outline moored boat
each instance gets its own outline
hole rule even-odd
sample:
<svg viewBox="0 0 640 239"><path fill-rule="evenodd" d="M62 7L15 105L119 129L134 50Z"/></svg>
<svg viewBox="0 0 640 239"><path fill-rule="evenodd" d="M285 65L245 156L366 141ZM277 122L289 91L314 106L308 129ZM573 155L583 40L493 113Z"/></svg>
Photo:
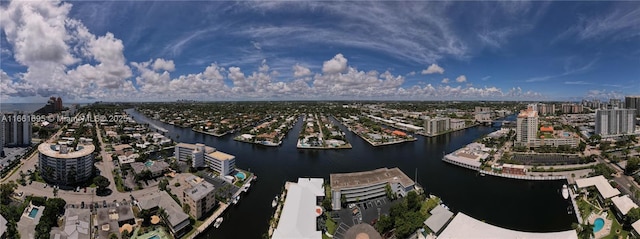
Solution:
<svg viewBox="0 0 640 239"><path fill-rule="evenodd" d="M564 184L562 190L562 195L564 199L568 199L569 195L569 193L568 188L566 184Z"/></svg>

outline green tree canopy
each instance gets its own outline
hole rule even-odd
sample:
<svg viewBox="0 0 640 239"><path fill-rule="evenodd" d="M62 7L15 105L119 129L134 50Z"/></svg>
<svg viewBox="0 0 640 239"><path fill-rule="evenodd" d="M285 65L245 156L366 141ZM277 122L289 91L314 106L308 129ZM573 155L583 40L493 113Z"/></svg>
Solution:
<svg viewBox="0 0 640 239"><path fill-rule="evenodd" d="M110 186L110 181L105 177L101 175L98 175L100 176L96 176L93 180L93 182L98 188L98 190L103 190Z"/></svg>

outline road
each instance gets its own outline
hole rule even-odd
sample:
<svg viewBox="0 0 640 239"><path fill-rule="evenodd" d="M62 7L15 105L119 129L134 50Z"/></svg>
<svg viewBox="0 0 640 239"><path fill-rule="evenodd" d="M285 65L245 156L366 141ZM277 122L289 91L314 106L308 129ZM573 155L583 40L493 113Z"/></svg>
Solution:
<svg viewBox="0 0 640 239"><path fill-rule="evenodd" d="M100 170L100 174L105 177L110 181L109 189L113 192L117 192L116 188L113 173L114 168L115 170L115 166L112 161L112 157L106 152L106 148L104 144L99 126L98 117L94 116L95 132L97 136L101 150L102 161L95 164L98 169Z"/></svg>

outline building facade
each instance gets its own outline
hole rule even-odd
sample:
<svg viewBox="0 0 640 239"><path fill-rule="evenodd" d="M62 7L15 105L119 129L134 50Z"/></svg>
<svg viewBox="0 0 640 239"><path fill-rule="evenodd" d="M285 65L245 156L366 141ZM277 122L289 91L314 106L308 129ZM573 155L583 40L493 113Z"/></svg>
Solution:
<svg viewBox="0 0 640 239"><path fill-rule="evenodd" d="M442 117L437 117L433 118L426 118L425 121L425 133L428 135L435 135L443 133L449 131L451 127L450 126L450 118Z"/></svg>
<svg viewBox="0 0 640 239"><path fill-rule="evenodd" d="M596 110L595 129L595 133L600 135L604 137L613 136L619 136L625 134L630 134L634 133L635 129L636 119L635 117L636 113L636 109L606 109L602 110Z"/></svg>
<svg viewBox="0 0 640 239"><path fill-rule="evenodd" d="M537 109L540 115L554 115L555 113L555 105L553 104L538 104L537 107Z"/></svg>
<svg viewBox="0 0 640 239"><path fill-rule="evenodd" d="M636 116L640 116L640 96L626 96L625 99L625 108L628 109L635 109Z"/></svg>
<svg viewBox="0 0 640 239"><path fill-rule="evenodd" d="M516 124L516 145L530 146L530 141L535 140L537 136L538 124L538 112L530 108L520 112L517 117Z"/></svg>
<svg viewBox="0 0 640 239"><path fill-rule="evenodd" d="M196 168L201 167L209 167L221 175L228 175L235 171L235 156L219 151L212 147L206 146L203 144L192 144L180 143L175 146L175 155L178 160L185 161L192 160L192 166Z"/></svg>
<svg viewBox="0 0 640 239"><path fill-rule="evenodd" d="M6 113L2 115L3 117L1 121L3 125L1 129L3 139L1 140L4 146L27 146L31 145L32 126L31 125L31 116L22 112L17 111L10 113Z"/></svg>
<svg viewBox="0 0 640 239"><path fill-rule="evenodd" d="M215 193L215 189L213 185L196 176L186 178L186 182L192 186L183 191L183 204L189 205L189 214L195 218L200 219L204 215L210 211L216 206Z"/></svg>
<svg viewBox="0 0 640 239"><path fill-rule="evenodd" d="M466 125L465 120L461 119L450 119L450 129L454 131L457 130L463 129L465 126Z"/></svg>
<svg viewBox="0 0 640 239"><path fill-rule="evenodd" d="M57 144L43 143L38 146L39 154L39 159L38 170L40 171L40 175L48 182L61 185L71 185L89 180L93 175L93 168L94 158L93 153L95 150L94 144L78 145L74 150L65 144Z"/></svg>
<svg viewBox="0 0 640 239"><path fill-rule="evenodd" d="M342 206L342 201L348 203L361 201L384 196L387 194L387 187L388 185L392 193L399 196L406 196L408 192L415 190L416 186L415 182L405 174L398 168L382 168L374 170L361 172L330 174L330 180L332 196L332 209L339 210Z"/></svg>

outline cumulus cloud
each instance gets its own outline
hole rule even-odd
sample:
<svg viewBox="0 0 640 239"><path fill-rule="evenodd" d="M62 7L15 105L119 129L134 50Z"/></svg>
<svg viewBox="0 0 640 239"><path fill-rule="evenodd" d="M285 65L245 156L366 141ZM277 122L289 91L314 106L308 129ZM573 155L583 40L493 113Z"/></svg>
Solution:
<svg viewBox="0 0 640 239"><path fill-rule="evenodd" d="M467 82L467 79L465 75L461 75L456 78L456 82L461 83Z"/></svg>
<svg viewBox="0 0 640 239"><path fill-rule="evenodd" d="M328 74L332 74L344 72L347 68L347 60L342 54L338 54L335 56L330 60L323 63L322 72Z"/></svg>
<svg viewBox="0 0 640 239"><path fill-rule="evenodd" d="M303 77L311 75L311 72L309 68L302 66L298 64L295 64L292 68L294 73L294 77L298 78L299 77Z"/></svg>
<svg viewBox="0 0 640 239"><path fill-rule="evenodd" d="M430 74L435 74L435 73L439 74L443 74L445 70L443 68L436 64L431 64L429 67L421 72L423 75Z"/></svg>
<svg viewBox="0 0 640 239"><path fill-rule="evenodd" d="M26 67L26 72L20 74L9 84L3 84L3 92L12 92L18 95L24 94L46 96L57 94L69 97L89 98L100 97L127 89L130 84L125 80L131 76L131 70L127 65L123 53L124 47L122 41L118 39L111 33L107 33L103 36L94 36L81 22L67 17L72 5L58 1L33 2L29 1L13 1L1 8L3 13L0 17L0 23L7 37L7 41L12 48L13 56L16 62ZM82 64L83 61L92 62Z"/></svg>
<svg viewBox="0 0 640 239"><path fill-rule="evenodd" d="M444 78L441 82L441 83L446 84L448 84L450 82L449 78Z"/></svg>
<svg viewBox="0 0 640 239"><path fill-rule="evenodd" d="M290 99L392 99L397 98L420 99L445 99L500 98L519 99L529 97L540 97L537 93L514 88L506 92L492 86L476 87L469 85L453 87L446 85L434 86L430 84L406 86L404 76L396 75L389 71L361 70L349 65L346 57L340 53L322 63L322 72L314 74L308 67L291 63L284 68L276 64L276 69L293 69L294 80L278 80L278 73L269 66L266 59L262 60L255 71L245 71L231 63L226 69L213 62L200 72L175 76L171 74L177 69L172 59L157 58L142 62L128 62L124 54L125 44L113 34L108 32L100 36L91 33L82 22L68 17L72 4L56 1L37 2L23 1L14 1L1 7L0 23L4 31L16 62L26 67L25 72L9 75L0 69L0 97L49 96L56 94L72 98L110 100L126 100L153 99L164 100L180 98L209 99L281 98ZM442 74L445 70L433 63L422 74ZM466 82L466 77L460 76L455 80L461 83ZM444 78L441 83L448 83L450 79Z"/></svg>
<svg viewBox="0 0 640 239"><path fill-rule="evenodd" d="M162 70L169 71L170 72L175 70L175 66L173 60L166 60L161 58L157 58L153 64L153 68L156 72L158 70Z"/></svg>

